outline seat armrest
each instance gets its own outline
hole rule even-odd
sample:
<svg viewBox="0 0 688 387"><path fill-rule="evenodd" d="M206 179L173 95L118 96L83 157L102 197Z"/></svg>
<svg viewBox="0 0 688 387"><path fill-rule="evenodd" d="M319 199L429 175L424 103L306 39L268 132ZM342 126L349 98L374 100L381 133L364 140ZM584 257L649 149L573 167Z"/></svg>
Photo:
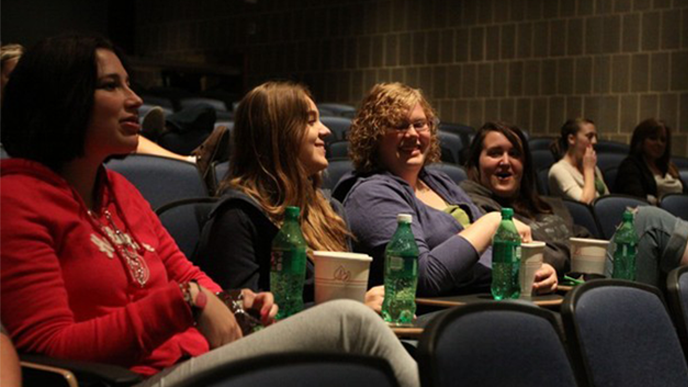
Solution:
<svg viewBox="0 0 688 387"><path fill-rule="evenodd" d="M131 386L144 380L141 375L120 366L91 362L54 358L42 355L26 354L21 354L20 358L22 366L31 367L31 363L44 366L66 370L72 373L76 378L80 386L87 386L95 384L122 387Z"/></svg>

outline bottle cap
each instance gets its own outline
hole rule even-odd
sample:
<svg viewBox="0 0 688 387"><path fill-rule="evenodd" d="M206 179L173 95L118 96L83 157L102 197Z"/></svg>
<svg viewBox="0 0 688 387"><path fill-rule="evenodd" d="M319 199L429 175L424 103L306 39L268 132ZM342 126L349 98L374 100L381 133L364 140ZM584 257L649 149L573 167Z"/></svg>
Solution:
<svg viewBox="0 0 688 387"><path fill-rule="evenodd" d="M400 223L412 223L412 215L410 214L404 214L402 213L397 215L397 222Z"/></svg>
<svg viewBox="0 0 688 387"><path fill-rule="evenodd" d="M512 208L505 207L501 209L501 214L503 218L509 218L513 217L513 213L514 213Z"/></svg>
<svg viewBox="0 0 688 387"><path fill-rule="evenodd" d="M285 214L285 218L292 219L298 219L300 214L300 208L296 206L288 206L286 209Z"/></svg>
<svg viewBox="0 0 688 387"><path fill-rule="evenodd" d="M623 221L631 221L634 219L634 215L633 214L630 210L625 210L625 212L623 214Z"/></svg>

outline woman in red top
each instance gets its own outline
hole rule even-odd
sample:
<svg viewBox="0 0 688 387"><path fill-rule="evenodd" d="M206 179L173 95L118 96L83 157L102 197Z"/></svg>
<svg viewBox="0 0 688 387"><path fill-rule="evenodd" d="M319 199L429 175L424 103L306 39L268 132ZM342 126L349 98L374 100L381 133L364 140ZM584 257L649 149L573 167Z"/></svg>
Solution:
<svg viewBox="0 0 688 387"><path fill-rule="evenodd" d="M3 101L1 141L12 158L1 162L1 309L3 321L19 351L45 354L50 356L104 362L126 366L150 378L145 385L171 385L199 372L241 358L272 352L342 350L386 357L403 385L418 385L417 367L392 334L372 311L357 303L337 302L314 308L241 340L242 333L231 311L213 294L221 288L185 258L138 191L124 177L101 166L108 157L130 154L137 148L139 134L138 109L143 101L130 89L128 76L120 56L108 41L98 38L67 36L45 40L25 54L8 82ZM245 306L259 310L264 325L270 325L277 310L270 293L244 291Z"/></svg>

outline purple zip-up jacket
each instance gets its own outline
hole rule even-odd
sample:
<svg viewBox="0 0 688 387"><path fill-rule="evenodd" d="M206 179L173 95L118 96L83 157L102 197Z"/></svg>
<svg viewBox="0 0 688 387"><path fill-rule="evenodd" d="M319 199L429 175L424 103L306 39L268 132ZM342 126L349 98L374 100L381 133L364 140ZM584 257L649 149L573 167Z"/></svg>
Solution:
<svg viewBox="0 0 688 387"><path fill-rule="evenodd" d="M489 285L491 269L491 247L481 254L464 238L457 235L464 227L451 215L428 206L416 198L412 187L405 181L389 172L381 172L365 177L350 175L340 180L339 185L352 186L343 200L350 227L355 236L354 250L371 255L373 259L370 276L369 286L383 284L384 262L384 249L397 228L397 213L407 213L413 215L412 230L419 248L419 277L417 295L422 296L436 296L472 290L485 290L484 285ZM469 215L473 222L483 213L475 206L467 195L445 173L425 168L419 173L419 178L451 205L460 205Z"/></svg>

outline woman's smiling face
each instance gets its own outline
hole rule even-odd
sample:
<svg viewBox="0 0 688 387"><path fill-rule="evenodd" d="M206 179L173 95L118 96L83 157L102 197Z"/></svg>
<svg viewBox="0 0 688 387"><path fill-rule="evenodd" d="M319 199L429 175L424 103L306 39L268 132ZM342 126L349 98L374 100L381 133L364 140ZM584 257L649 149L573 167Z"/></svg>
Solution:
<svg viewBox="0 0 688 387"><path fill-rule="evenodd" d="M519 190L523 174L523 155L519 148L510 142L508 138L501 133L496 131L489 131L483 140L483 147L479 158L480 176L480 180L481 184L492 191L495 195L505 198L513 198Z"/></svg>

